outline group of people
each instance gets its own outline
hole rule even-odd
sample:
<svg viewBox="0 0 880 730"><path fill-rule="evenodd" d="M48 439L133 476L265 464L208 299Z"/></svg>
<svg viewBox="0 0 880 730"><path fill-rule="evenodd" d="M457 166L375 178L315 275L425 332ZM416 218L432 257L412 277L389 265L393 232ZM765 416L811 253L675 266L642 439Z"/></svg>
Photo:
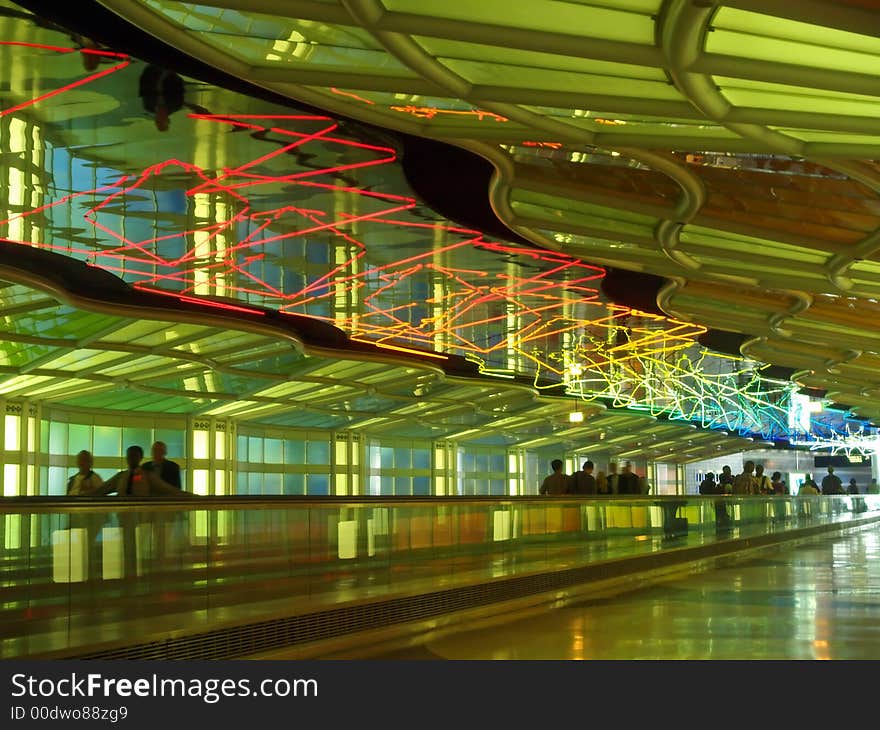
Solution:
<svg viewBox="0 0 880 730"><path fill-rule="evenodd" d="M789 494L789 488L782 479L781 473L776 471L769 477L765 474L763 465L756 465L751 460L744 463L743 472L736 476L733 475L730 467L726 465L722 468L722 472L716 480L716 475L712 472L707 473L699 486L699 493L705 495L732 494L742 495L755 494Z"/></svg>
<svg viewBox="0 0 880 730"><path fill-rule="evenodd" d="M583 462L582 469L568 476L563 470L563 460L557 459L551 462L552 473L543 480L539 490L540 495L554 495L573 494L577 495L646 494L649 488L646 479L633 472L631 462L626 461L619 474L616 463L610 463L608 474L601 470L594 474L595 464L590 460Z"/></svg>
<svg viewBox="0 0 880 730"><path fill-rule="evenodd" d="M699 494L708 495L728 494L737 495L756 495L789 494L790 490L783 480L780 472L776 471L768 478L764 473L764 466L747 460L740 475L734 476L729 466L724 466L716 481L715 473L709 472L699 485ZM845 489L839 477L834 474L834 468L829 466L828 473L822 480L821 488L808 476L797 492L798 495L807 495L860 494L855 478L850 480L849 486ZM873 479L866 493L880 493L876 479Z"/></svg>
<svg viewBox="0 0 880 730"><path fill-rule="evenodd" d="M142 447L135 445L128 447L126 454L127 468L105 481L93 470L93 456L88 450L80 451L77 456L78 472L68 479L67 490L68 496L100 496L115 493L121 496L145 497L150 496L166 496L177 497L190 494L182 490L180 468L178 464L167 459L167 447L164 442L158 441L152 445L151 453L152 459L142 464L144 453Z"/></svg>

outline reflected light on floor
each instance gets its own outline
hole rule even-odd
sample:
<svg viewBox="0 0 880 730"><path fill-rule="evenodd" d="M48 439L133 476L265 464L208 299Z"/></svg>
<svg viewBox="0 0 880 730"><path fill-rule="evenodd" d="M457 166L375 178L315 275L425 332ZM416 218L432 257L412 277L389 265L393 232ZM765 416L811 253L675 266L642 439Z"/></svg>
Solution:
<svg viewBox="0 0 880 730"><path fill-rule="evenodd" d="M584 636L581 634L575 634L573 638L572 649L572 659L584 659Z"/></svg>

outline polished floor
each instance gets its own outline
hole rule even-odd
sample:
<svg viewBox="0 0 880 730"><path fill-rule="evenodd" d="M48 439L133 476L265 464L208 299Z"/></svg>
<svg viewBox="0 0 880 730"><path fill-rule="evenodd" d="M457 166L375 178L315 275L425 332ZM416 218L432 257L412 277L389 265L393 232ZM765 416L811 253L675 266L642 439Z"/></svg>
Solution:
<svg viewBox="0 0 880 730"><path fill-rule="evenodd" d="M446 659L880 659L880 526L868 530L813 540L799 545L773 548L759 558L660 583L616 597L584 602L488 629L460 633L413 648L385 654L374 658Z"/></svg>

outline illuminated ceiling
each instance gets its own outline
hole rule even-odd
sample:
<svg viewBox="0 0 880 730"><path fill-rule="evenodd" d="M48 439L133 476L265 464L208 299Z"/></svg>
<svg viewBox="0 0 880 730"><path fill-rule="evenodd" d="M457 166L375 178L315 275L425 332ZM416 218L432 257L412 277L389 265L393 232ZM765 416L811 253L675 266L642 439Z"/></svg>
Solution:
<svg viewBox="0 0 880 730"><path fill-rule="evenodd" d="M355 429L366 433L437 439L467 435L514 444L578 446L601 440L610 451L623 457L658 456L671 460L687 460L713 454L733 453L751 445L751 441L674 423L664 423L646 415L612 412L597 404L583 408L585 423L569 424L570 400L541 397L534 389L503 381L485 381L449 375L442 367L368 345L353 353L327 347L326 332L307 333L309 318L285 318L272 312L235 311L194 301L172 302L169 297L132 290L108 274L73 269L69 288L62 281L67 267L58 268L57 260L24 258L0 264L0 335L0 396L66 406L226 417L301 428Z"/></svg>
<svg viewBox="0 0 880 730"><path fill-rule="evenodd" d="M467 356L485 376L510 379L527 374L547 394L573 393L587 399L764 438L780 437L775 412L785 410L789 391L754 374L754 363L709 353L695 342L704 328L614 305L597 288L605 271L566 254L486 240L479 232L448 223L411 197L395 163L397 150L381 141L359 142L327 116L292 113L205 85L192 93L192 108L173 117L171 134L158 133L133 94L144 65L116 53L86 50L81 58L60 36L17 20L3 20L5 41L0 44L7 67L15 70L0 115L0 142L8 153L0 186L8 205L0 227L3 239L76 258L122 277L139 289L173 296L171 302L211 300L232 312L245 313L249 304L332 323L356 342L373 342L393 353L419 348L422 358L438 358L432 351ZM668 396L671 384L683 392L719 393L715 406L739 406L739 413L720 414L710 405L695 411L686 395ZM261 419L272 408L244 403L207 411ZM18 394L52 400L68 393L57 380L46 390L26 388ZM749 371L768 397L736 390L742 371ZM630 387L631 377L654 377L663 371L664 388ZM127 403L127 399L99 398L90 389L72 405ZM10 387L19 385L15 373L33 365L9 355ZM181 403L180 408L201 412L201 404ZM32 323L26 321L15 336L21 338Z"/></svg>
<svg viewBox="0 0 880 730"><path fill-rule="evenodd" d="M858 3L737 0L593 0L578 3L423 0L357 0L277 3L260 0L212 0L198 5L160 0L103 0L103 4L141 27L215 67L298 100L380 126L451 141L491 159L497 170L489 193L496 213L516 232L541 245L601 264L662 275L670 281L657 300L669 316L751 336L741 349L750 357L797 369L796 381L820 389L868 417L880 417L876 308L880 282L880 169L874 160L880 137L880 17Z"/></svg>

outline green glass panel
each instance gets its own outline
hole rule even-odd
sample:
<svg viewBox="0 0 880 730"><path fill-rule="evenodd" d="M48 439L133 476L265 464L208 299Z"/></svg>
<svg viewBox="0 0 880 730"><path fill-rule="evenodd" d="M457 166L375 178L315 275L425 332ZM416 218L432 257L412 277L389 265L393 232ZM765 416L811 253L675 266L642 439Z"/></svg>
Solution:
<svg viewBox="0 0 880 730"><path fill-rule="evenodd" d="M308 495L321 496L325 496L329 495L329 476L326 474L309 474L306 478L306 490Z"/></svg>
<svg viewBox="0 0 880 730"><path fill-rule="evenodd" d="M759 13L722 6L713 17L712 26L714 31L707 36L707 51L717 52L713 46L719 43L728 48L723 31L751 35L750 40L732 48L736 55L748 55L755 51L755 41L788 41L800 46L808 45L826 52L841 50L859 54L880 55L880 39L871 35L865 35ZM784 53L777 60L798 64L797 54L791 57L787 56L795 50L785 45L785 52L775 50L772 45L759 47L775 54ZM826 56L821 55L799 59L816 66L825 66ZM857 66L849 70L862 71Z"/></svg>
<svg viewBox="0 0 880 730"><path fill-rule="evenodd" d="M581 91L585 89L594 94L666 100L683 101L684 97L666 81L652 81L619 77L514 66L485 61L470 61L442 58L441 62L451 70L475 84L550 91Z"/></svg>
<svg viewBox="0 0 880 730"><path fill-rule="evenodd" d="M693 257L704 265L723 270L729 269L743 272L739 274L751 278L772 276L777 278L796 273L797 277L801 279L811 279L819 282L827 279L823 273L814 273L806 269L800 268L794 273L790 264L786 265L784 261L780 262L779 266L775 268L769 266L757 271L754 261L743 261L732 258L694 253Z"/></svg>
<svg viewBox="0 0 880 730"><path fill-rule="evenodd" d="M66 494L67 488L67 480L76 472L75 468L56 467L52 466L48 468L48 472L46 477L48 481L47 488L47 493L52 496L61 496Z"/></svg>
<svg viewBox="0 0 880 730"><path fill-rule="evenodd" d="M140 446L144 451L144 459L147 460L151 458L150 451L154 440L152 430L148 428L140 428L124 427L122 433L122 441L123 449L127 449L129 446L136 445Z"/></svg>
<svg viewBox="0 0 880 730"><path fill-rule="evenodd" d="M163 441L166 445L168 458L172 460L181 459L185 459L187 454L186 441L186 431L178 429L155 428L154 439L157 441Z"/></svg>
<svg viewBox="0 0 880 730"><path fill-rule="evenodd" d="M284 439L284 464L289 465L301 465L305 464L305 441L301 440Z"/></svg>
<svg viewBox="0 0 880 730"><path fill-rule="evenodd" d="M615 122L626 120L619 119L616 115L609 115L608 119L611 124L586 117L573 117L567 121L572 124L599 134L623 137L639 135L646 135L668 137L670 145L682 145L685 140L692 139L701 141L715 139L725 140L732 139L741 139L735 133L718 125L691 122L685 123L671 123L627 121L621 125ZM620 143L625 144L627 140L623 139Z"/></svg>
<svg viewBox="0 0 880 730"><path fill-rule="evenodd" d="M820 67L843 72L856 72L875 75L880 75L880 56L873 55L775 39L758 37L747 34L730 32L717 32L711 34L706 48L709 52L772 62L793 64L808 67Z"/></svg>
<svg viewBox="0 0 880 730"><path fill-rule="evenodd" d="M823 113L847 116L862 116L875 117L880 111L880 100L874 97L856 94L838 93L773 83L749 81L716 76L715 81L725 96L734 106L814 113Z"/></svg>
<svg viewBox="0 0 880 730"><path fill-rule="evenodd" d="M553 211L545 207L512 201L511 206L512 210L519 216L532 219L545 220L550 224L554 221L563 222L567 225L599 230L606 232L611 236L628 235L646 239L652 239L652 226L641 226L622 221L609 218L603 218L562 210Z"/></svg>
<svg viewBox="0 0 880 730"><path fill-rule="evenodd" d="M68 424L63 422L56 421L52 421L49 426L49 453L55 455L63 455L68 453Z"/></svg>
<svg viewBox="0 0 880 730"><path fill-rule="evenodd" d="M609 77L615 77L620 81L626 79L662 82L666 84L666 76L661 69L656 68L548 53L528 51L496 45L488 45L415 35L415 40L427 51L445 64L449 61L483 61L490 58L493 65L499 65L509 67L518 67L523 70L563 71Z"/></svg>
<svg viewBox="0 0 880 730"><path fill-rule="evenodd" d="M84 449L89 450L93 450L90 427L83 424L69 424L68 429L68 439L66 455L74 455Z"/></svg>
<svg viewBox="0 0 880 730"><path fill-rule="evenodd" d="M833 144L862 145L866 146L865 156L875 155L877 147L880 146L880 135L866 135L794 129L782 128L776 128L776 130L807 142L812 142ZM880 111L880 105L877 105L878 111Z"/></svg>
<svg viewBox="0 0 880 730"><path fill-rule="evenodd" d="M389 10L440 18L456 19L493 26L507 26L526 29L538 32L553 32L574 34L581 36L646 44L654 44L654 19L646 14L622 11L606 7L589 6L572 3L536 0L526 3L513 3L500 0L484 0L478 3L454 3L447 0L387 0L383 3Z"/></svg>
<svg viewBox="0 0 880 730"><path fill-rule="evenodd" d="M283 481L283 475L280 473L266 473L263 477L263 494L268 495L279 495L284 494Z"/></svg>
<svg viewBox="0 0 880 730"><path fill-rule="evenodd" d="M307 444L306 453L306 463L310 465L325 465L330 463L330 445L328 441L323 441L309 440Z"/></svg>
<svg viewBox="0 0 880 730"><path fill-rule="evenodd" d="M93 452L96 457L109 457L120 458L124 453L124 448L122 442L122 429L119 427L107 426L96 426L94 429L94 450Z"/></svg>
<svg viewBox="0 0 880 730"><path fill-rule="evenodd" d="M270 464L278 464L282 463L282 440L274 438L266 438L264 445L264 462Z"/></svg>
<svg viewBox="0 0 880 730"><path fill-rule="evenodd" d="M560 211L566 213L575 213L592 216L598 219L616 220L645 225L655 225L657 220L653 217L623 209L611 208L576 200L572 198L565 198L518 188L513 190L512 197L513 201L530 205L544 207L549 211ZM552 213L558 218L558 214Z"/></svg>
<svg viewBox="0 0 880 730"><path fill-rule="evenodd" d="M248 437L248 461L253 464L259 463L263 463L264 459L264 454L263 450L264 444L264 439L257 437Z"/></svg>
<svg viewBox="0 0 880 730"><path fill-rule="evenodd" d="M305 495L305 475L300 473L286 473L282 475L283 477L283 493L286 495Z"/></svg>
<svg viewBox="0 0 880 730"><path fill-rule="evenodd" d="M821 265L827 260L828 254L824 252L807 249L788 244L698 226L687 225L680 235L681 242L685 244L691 243L715 246L722 250L757 253L769 256L777 256L793 260L813 263Z"/></svg>

